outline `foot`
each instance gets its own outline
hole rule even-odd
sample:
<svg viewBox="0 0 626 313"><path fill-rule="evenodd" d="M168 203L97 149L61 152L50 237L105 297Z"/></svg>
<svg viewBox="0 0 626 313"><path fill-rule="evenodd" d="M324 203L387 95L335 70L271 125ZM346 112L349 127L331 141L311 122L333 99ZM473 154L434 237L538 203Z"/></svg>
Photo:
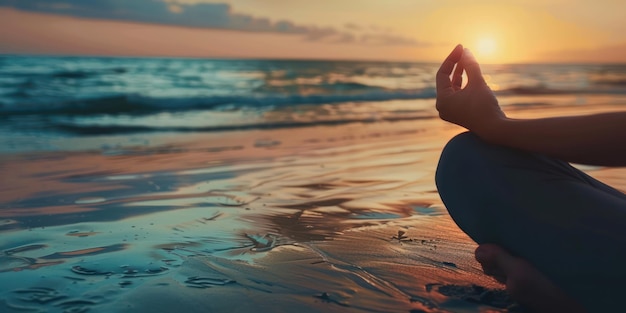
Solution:
<svg viewBox="0 0 626 313"><path fill-rule="evenodd" d="M476 260L481 264L485 274L493 277L499 282L506 285L506 289L514 300L527 307L533 312L565 312L578 313L586 312L579 303L569 297L558 287L529 263L523 259L511 255L503 249L496 245L490 244L483 244L478 247L475 252Z"/></svg>

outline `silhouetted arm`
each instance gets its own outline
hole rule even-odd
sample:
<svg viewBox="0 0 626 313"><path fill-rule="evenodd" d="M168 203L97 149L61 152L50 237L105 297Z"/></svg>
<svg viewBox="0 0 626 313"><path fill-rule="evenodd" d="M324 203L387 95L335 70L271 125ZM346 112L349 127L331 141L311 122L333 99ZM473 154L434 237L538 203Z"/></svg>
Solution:
<svg viewBox="0 0 626 313"><path fill-rule="evenodd" d="M535 119L520 120L506 118L495 121L490 129L478 135L487 141L498 144L544 154L570 162L598 165L613 166L626 166L626 112L615 112L592 115Z"/></svg>
<svg viewBox="0 0 626 313"><path fill-rule="evenodd" d="M610 166L626 166L626 112L617 112L592 115L535 119L509 119L501 110L495 96L483 79L479 65L471 53L459 44L446 59L437 74L437 108L442 119L465 127L488 142L552 156L570 162ZM467 74L468 82L465 88L461 88L461 75L464 70Z"/></svg>

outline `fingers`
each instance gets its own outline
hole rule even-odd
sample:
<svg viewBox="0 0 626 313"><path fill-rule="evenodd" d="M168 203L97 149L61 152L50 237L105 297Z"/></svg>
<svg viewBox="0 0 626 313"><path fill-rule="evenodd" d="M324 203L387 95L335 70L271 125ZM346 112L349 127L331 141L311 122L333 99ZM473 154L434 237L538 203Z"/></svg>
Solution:
<svg viewBox="0 0 626 313"><path fill-rule="evenodd" d="M474 56L469 49L464 49L460 62L465 70L467 74L468 80L468 84L472 85L477 84L484 84L485 82L479 65Z"/></svg>
<svg viewBox="0 0 626 313"><path fill-rule="evenodd" d="M455 68L454 73L452 76L452 86L456 89L461 89L463 79L462 76L464 70L462 66L462 65L457 63L456 67Z"/></svg>
<svg viewBox="0 0 626 313"><path fill-rule="evenodd" d="M453 50L447 58L445 59L437 73L436 80L437 87L437 91L440 92L448 88L452 87L452 83L450 79L450 74L451 76L455 64L459 62L463 53L463 47L459 43Z"/></svg>

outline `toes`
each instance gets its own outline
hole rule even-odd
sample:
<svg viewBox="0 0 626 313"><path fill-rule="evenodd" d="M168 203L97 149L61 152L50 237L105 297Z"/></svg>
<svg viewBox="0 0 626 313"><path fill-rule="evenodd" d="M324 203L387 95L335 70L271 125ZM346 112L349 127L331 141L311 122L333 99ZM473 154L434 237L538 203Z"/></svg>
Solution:
<svg viewBox="0 0 626 313"><path fill-rule="evenodd" d="M506 285L507 290L513 298L521 303L526 305L535 312L584 312L584 310L577 301L571 298L562 291L558 286L554 284L545 276L525 260L511 255L505 250L496 245L490 244L482 244L476 249L475 254L476 260L481 263L484 273L493 277L500 282Z"/></svg>
<svg viewBox="0 0 626 313"><path fill-rule="evenodd" d="M485 274L494 277L497 281L506 285L508 290L513 294L525 294L532 290L534 286L542 276L532 266L522 259L513 256L499 246L491 244L483 244L478 247L475 252L476 259L481 265Z"/></svg>
<svg viewBox="0 0 626 313"><path fill-rule="evenodd" d="M513 256L506 251L502 248L496 245L492 244L482 244L476 249L475 254L476 260L481 263L483 267L497 269L504 273L508 273L510 271L514 271L523 260Z"/></svg>
<svg viewBox="0 0 626 313"><path fill-rule="evenodd" d="M506 280L507 280L506 274L496 267L488 267L484 265L480 264L482 265L483 272L487 275L492 277L497 281L502 284L506 284Z"/></svg>
<svg viewBox="0 0 626 313"><path fill-rule="evenodd" d="M475 255L477 260L481 265L483 272L487 275L492 277L502 284L506 284L506 276L496 265L495 256L490 249L479 246L476 250Z"/></svg>
<svg viewBox="0 0 626 313"><path fill-rule="evenodd" d="M516 270L516 266L519 261L520 260L512 256L503 249L496 245L490 244L482 244L476 249L475 254L476 259L481 265L485 274L493 277L499 282L503 284L507 284L507 279L511 273L508 273Z"/></svg>
<svg viewBox="0 0 626 313"><path fill-rule="evenodd" d="M477 247L475 251L475 258L481 265L485 274L492 276L498 274L505 274L500 271L497 260L498 258L498 254L502 253L502 249L495 245L491 244L484 244Z"/></svg>
<svg viewBox="0 0 626 313"><path fill-rule="evenodd" d="M496 258L498 254L500 254L503 250L499 246L492 244L482 244L477 247L475 251L475 257L477 261L483 264L495 265Z"/></svg>

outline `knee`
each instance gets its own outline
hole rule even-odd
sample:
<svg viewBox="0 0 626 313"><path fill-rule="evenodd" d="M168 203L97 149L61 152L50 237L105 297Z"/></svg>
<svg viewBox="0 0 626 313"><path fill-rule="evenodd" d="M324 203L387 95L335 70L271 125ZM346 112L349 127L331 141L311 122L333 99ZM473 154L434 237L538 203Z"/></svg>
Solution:
<svg viewBox="0 0 626 313"><path fill-rule="evenodd" d="M435 178L438 189L445 189L452 182L457 183L465 176L470 175L469 171L474 170L477 166L476 162L481 159L475 157L476 153L485 145L477 136L469 132L464 132L451 139L444 148L440 157Z"/></svg>
<svg viewBox="0 0 626 313"><path fill-rule="evenodd" d="M461 229L477 242L487 242L491 235L485 225L488 225L488 216L484 202L487 201L484 188L480 182L488 180L485 176L486 161L483 153L487 145L474 134L467 132L458 135L449 141L442 152L437 169L435 179L439 194L451 217Z"/></svg>

